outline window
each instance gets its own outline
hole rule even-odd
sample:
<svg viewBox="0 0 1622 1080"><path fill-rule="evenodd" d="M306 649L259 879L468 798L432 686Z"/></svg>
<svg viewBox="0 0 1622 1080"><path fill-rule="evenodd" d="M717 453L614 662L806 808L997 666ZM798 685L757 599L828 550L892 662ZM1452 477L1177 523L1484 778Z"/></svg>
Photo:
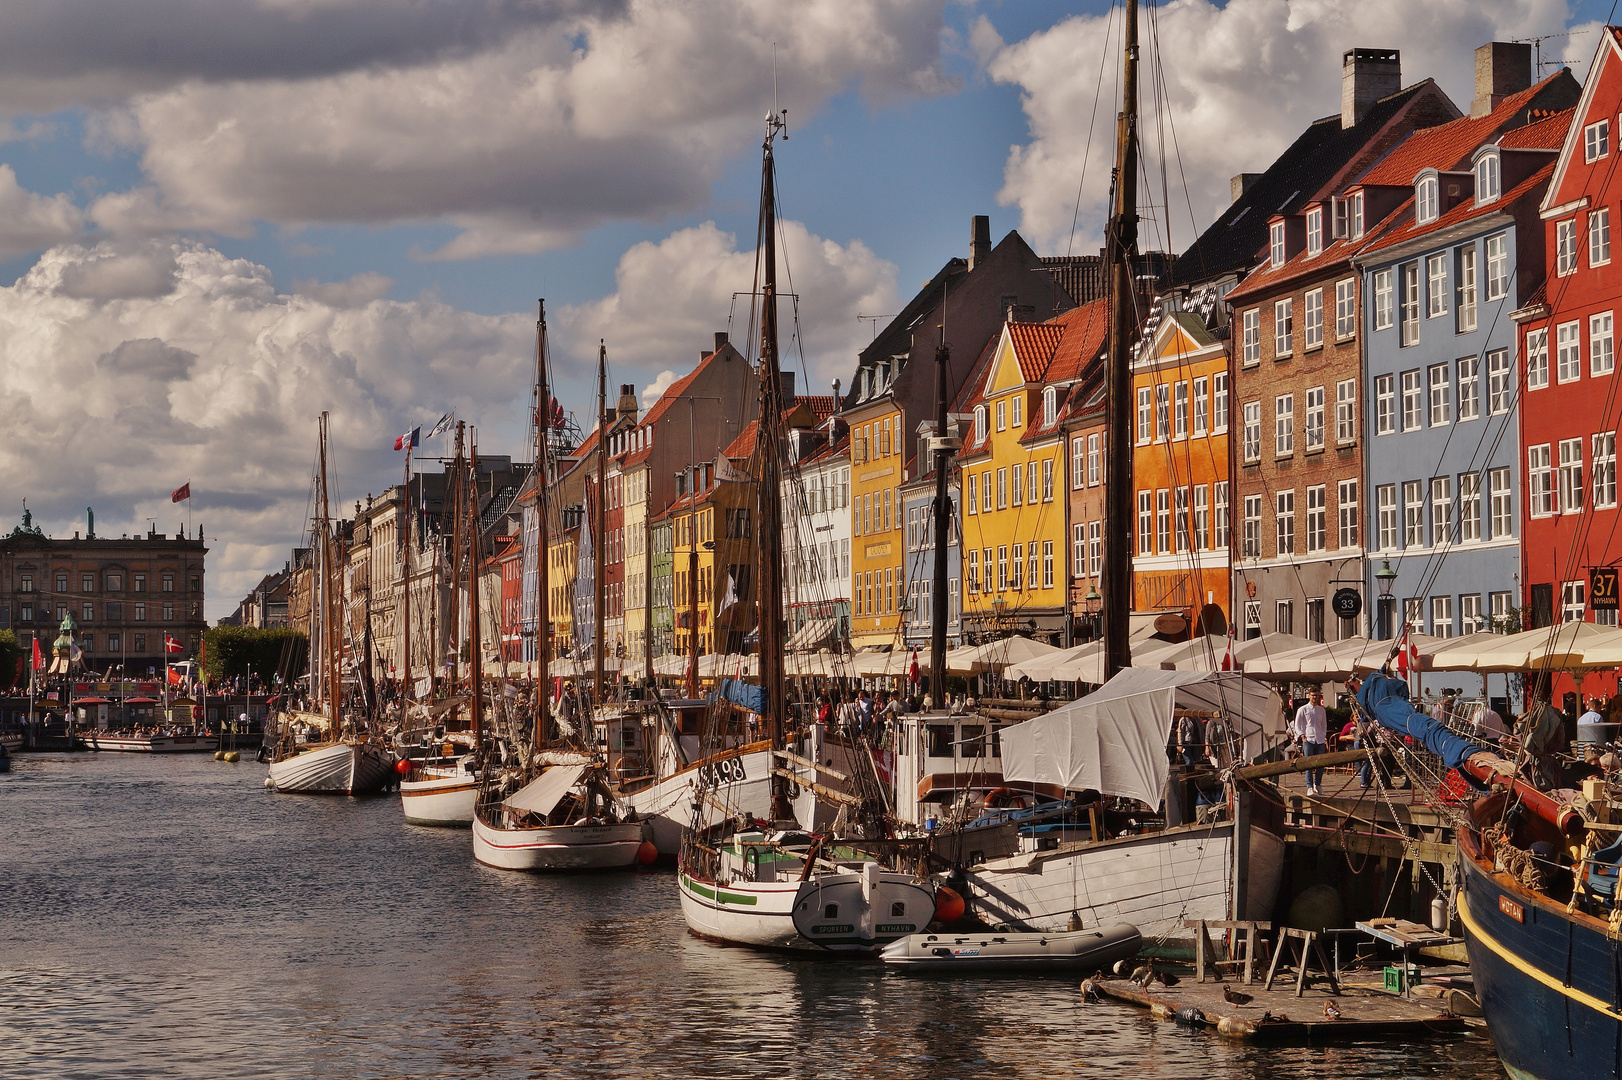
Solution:
<svg viewBox="0 0 1622 1080"><path fill-rule="evenodd" d="M1050 386L1044 389L1043 396L1043 414L1042 423L1044 427L1052 425L1056 421L1057 401L1057 390Z"/></svg>
<svg viewBox="0 0 1622 1080"><path fill-rule="evenodd" d="M996 431L1001 432L1007 430L1007 404L1006 400L1000 400L995 403L996 411Z"/></svg>
<svg viewBox="0 0 1622 1080"><path fill-rule="evenodd" d="M967 478L966 507L968 513L972 515L978 513L977 478L976 474L968 473Z"/></svg>
<svg viewBox="0 0 1622 1080"><path fill-rule="evenodd" d="M1438 477L1431 480L1432 524L1432 545L1440 545L1453 542L1454 537L1452 491L1452 477Z"/></svg>
<svg viewBox="0 0 1622 1080"><path fill-rule="evenodd" d="M1482 613L1481 598L1480 594L1462 594L1460 598L1460 608L1461 622L1460 633L1465 636L1485 630L1486 626Z"/></svg>
<svg viewBox="0 0 1622 1080"><path fill-rule="evenodd" d="M1575 218L1556 222L1557 276L1567 276L1574 272L1577 266L1576 229Z"/></svg>
<svg viewBox="0 0 1622 1080"><path fill-rule="evenodd" d="M1419 323L1419 269L1417 263L1410 263L1401 267L1401 317L1400 346L1409 346L1417 343Z"/></svg>
<svg viewBox="0 0 1622 1080"><path fill-rule="evenodd" d="M32 593L34 590L33 578L31 574L21 574L19 577L19 591L25 593Z"/></svg>
<svg viewBox="0 0 1622 1080"><path fill-rule="evenodd" d="M1206 435L1209 429L1209 380L1204 377L1193 379L1193 433L1197 436Z"/></svg>
<svg viewBox="0 0 1622 1080"><path fill-rule="evenodd" d="M1145 556L1153 554L1153 529L1154 525L1153 492L1148 490L1139 490L1138 495L1138 553Z"/></svg>
<svg viewBox="0 0 1622 1080"><path fill-rule="evenodd" d="M1355 548L1359 545L1358 479L1338 481L1337 490L1338 537L1338 545L1342 550Z"/></svg>
<svg viewBox="0 0 1622 1080"><path fill-rule="evenodd" d="M1278 396L1275 400L1275 456L1282 456L1293 453L1294 411L1294 399L1293 394Z"/></svg>
<svg viewBox="0 0 1622 1080"><path fill-rule="evenodd" d="M1488 152L1477 161L1475 171L1475 200L1478 204L1493 201L1500 196L1500 176L1498 155Z"/></svg>
<svg viewBox="0 0 1622 1080"><path fill-rule="evenodd" d="M1155 441L1162 442L1168 438L1170 433L1170 406L1169 401L1170 387L1164 384L1155 385Z"/></svg>
<svg viewBox="0 0 1622 1080"><path fill-rule="evenodd" d="M1042 497L1044 502L1052 502L1054 497L1054 472L1055 458L1044 458L1041 464L1042 478Z"/></svg>
<svg viewBox="0 0 1622 1080"><path fill-rule="evenodd" d="M1404 515L1404 548L1421 548L1425 547L1424 526L1424 486L1422 481L1408 481L1403 483Z"/></svg>
<svg viewBox="0 0 1622 1080"><path fill-rule="evenodd" d="M121 637L118 633L108 634L107 650L112 653L118 653L121 649Z"/></svg>
<svg viewBox="0 0 1622 1080"><path fill-rule="evenodd" d="M133 586L133 591L138 592L142 592L146 591L146 576L142 574L134 574L132 577Z"/></svg>
<svg viewBox="0 0 1622 1080"><path fill-rule="evenodd" d="M1373 325L1375 330L1387 329L1393 325L1393 295L1392 272L1389 268L1376 272L1373 276L1373 296L1374 300Z"/></svg>
<svg viewBox="0 0 1622 1080"><path fill-rule="evenodd" d="M1100 438L1099 434L1092 434L1087 437L1087 482L1089 486L1097 486L1100 482L1101 471Z"/></svg>
<svg viewBox="0 0 1622 1080"><path fill-rule="evenodd" d="M1501 625L1507 618L1511 609L1511 592L1493 592L1488 594L1489 606L1489 618L1496 624Z"/></svg>
<svg viewBox="0 0 1622 1080"><path fill-rule="evenodd" d="M1420 373L1417 369L1402 372L1402 426L1404 431L1418 430L1422 425L1422 394Z"/></svg>
<svg viewBox="0 0 1622 1080"><path fill-rule="evenodd" d="M983 442L987 435L987 411L985 405L976 405L974 412L974 436L976 443Z"/></svg>
<svg viewBox="0 0 1622 1080"><path fill-rule="evenodd" d="M1549 383L1549 370L1547 346L1547 329L1529 330L1526 336L1526 381L1528 389L1535 389L1547 387Z"/></svg>
<svg viewBox="0 0 1622 1080"><path fill-rule="evenodd" d="M1280 556L1295 554L1295 493L1293 489L1278 492L1276 496L1276 553Z"/></svg>
<svg viewBox="0 0 1622 1080"><path fill-rule="evenodd" d="M1323 251L1323 213L1321 207L1314 207L1306 212L1306 240L1307 254L1314 257Z"/></svg>
<svg viewBox="0 0 1622 1080"><path fill-rule="evenodd" d="M1426 262L1427 291L1426 296L1426 313L1428 319L1447 314L1447 262L1445 254L1428 256Z"/></svg>
<svg viewBox="0 0 1622 1080"><path fill-rule="evenodd" d="M1285 223L1281 222L1273 222L1270 227L1270 261L1273 268L1281 267L1286 260Z"/></svg>
<svg viewBox="0 0 1622 1080"><path fill-rule="evenodd" d="M997 548L997 589L999 593L1009 588L1008 565L1008 548L1005 544Z"/></svg>
<svg viewBox="0 0 1622 1080"><path fill-rule="evenodd" d="M1392 434L1396 428L1395 375L1385 374L1375 377L1375 391L1376 435Z"/></svg>
<svg viewBox="0 0 1622 1080"><path fill-rule="evenodd" d="M1476 542L1481 540L1481 520L1480 475L1476 473L1461 473L1458 478L1459 484L1459 541L1464 542Z"/></svg>
<svg viewBox="0 0 1622 1080"><path fill-rule="evenodd" d="M1149 386L1138 387L1137 394L1137 422L1136 443L1141 444L1149 443L1151 437L1152 411L1152 391Z"/></svg>
<svg viewBox="0 0 1622 1080"><path fill-rule="evenodd" d="M1488 237L1486 241L1486 265L1487 269L1486 292L1486 300L1500 300L1508 294L1508 255L1506 234L1500 233Z"/></svg>
<svg viewBox="0 0 1622 1080"><path fill-rule="evenodd" d="M1012 413L1011 424L1012 427L1020 427L1022 424L1022 413L1023 395L1017 394L1012 398L1011 409Z"/></svg>
<svg viewBox="0 0 1622 1080"><path fill-rule="evenodd" d="M981 512L990 512L993 508L993 496L992 473L988 470L981 474Z"/></svg>
<svg viewBox="0 0 1622 1080"><path fill-rule="evenodd" d="M1213 538L1213 546L1219 550L1227 550L1230 542L1230 520L1229 485L1226 480L1213 485L1213 503L1215 522L1215 534Z"/></svg>
<svg viewBox="0 0 1622 1080"><path fill-rule="evenodd" d="M1481 361L1473 356L1466 356L1459 361L1459 420L1475 420L1481 416Z"/></svg>
<svg viewBox="0 0 1622 1080"><path fill-rule="evenodd" d="M1072 527L1072 545L1071 562L1075 572L1074 576L1083 576L1086 572L1085 554L1086 550L1086 526L1082 523L1075 523Z"/></svg>
<svg viewBox="0 0 1622 1080"><path fill-rule="evenodd" d="M1082 489L1086 484L1085 471L1086 454L1085 456L1086 439L1082 436L1076 436L1071 441L1071 463L1070 468L1072 489Z"/></svg>
<svg viewBox="0 0 1622 1080"><path fill-rule="evenodd" d="M1306 413L1305 418L1305 450L1323 449L1325 443L1325 387L1316 387L1308 390L1305 396Z"/></svg>
<svg viewBox="0 0 1622 1080"><path fill-rule="evenodd" d="M1053 588L1055 583L1054 576L1054 545L1052 540L1044 540L1043 544L1042 559L1042 576L1043 588Z"/></svg>
<svg viewBox="0 0 1622 1080"><path fill-rule="evenodd" d="M1012 548L1010 559L1009 587L1013 590L1021 590L1023 586L1024 544L1015 544Z"/></svg>
<svg viewBox="0 0 1622 1080"><path fill-rule="evenodd" d="M1258 461L1261 455L1261 404L1258 400L1243 404L1244 425L1243 430L1244 459L1251 462Z"/></svg>
<svg viewBox="0 0 1622 1080"><path fill-rule="evenodd" d="M1262 513L1262 497L1247 495L1244 500L1244 513L1242 524L1241 557L1259 558L1261 553L1259 536Z"/></svg>
<svg viewBox="0 0 1622 1080"><path fill-rule="evenodd" d="M1091 576L1096 577L1100 575L1102 567L1102 545L1101 522L1094 522L1088 523L1088 565Z"/></svg>
<svg viewBox="0 0 1622 1080"><path fill-rule="evenodd" d="M1569 581L1562 584L1561 606L1562 622L1581 622L1586 608L1586 581Z"/></svg>
<svg viewBox="0 0 1622 1080"><path fill-rule="evenodd" d="M1192 548L1190 525L1190 487L1177 487L1174 492L1175 527L1176 531L1176 549L1179 553L1188 552Z"/></svg>
<svg viewBox="0 0 1622 1080"><path fill-rule="evenodd" d="M1039 571L1038 551L1037 544L1033 541L1028 546L1028 568L1025 578L1025 588L1034 589L1038 587Z"/></svg>
<svg viewBox="0 0 1622 1080"><path fill-rule="evenodd" d="M968 590L971 594L980 592L979 569L979 553L977 549L969 549L968 554Z"/></svg>
<svg viewBox="0 0 1622 1080"><path fill-rule="evenodd" d="M133 635L134 642L133 647L134 651L138 654L145 652L146 646L146 635L141 633L137 633Z"/></svg>
<svg viewBox="0 0 1622 1080"><path fill-rule="evenodd" d="M1439 215L1438 179L1434 174L1422 178L1415 184L1414 211L1416 223L1428 223L1436 220Z"/></svg>
<svg viewBox="0 0 1622 1080"><path fill-rule="evenodd" d="M1557 381L1561 383L1572 381L1580 377L1580 321L1573 321L1557 325Z"/></svg>
<svg viewBox="0 0 1622 1080"><path fill-rule="evenodd" d="M1610 374L1614 367L1613 312L1607 311L1589 317L1589 341L1590 373L1594 376Z"/></svg>
<svg viewBox="0 0 1622 1080"><path fill-rule="evenodd" d="M1275 631L1282 633L1294 633L1293 609L1294 605L1292 600L1278 600L1275 604Z"/></svg>
<svg viewBox="0 0 1622 1080"><path fill-rule="evenodd" d="M1471 332L1477 329L1477 317L1476 248L1472 245L1459 248L1457 252L1457 296L1456 325L1459 333Z"/></svg>
<svg viewBox="0 0 1622 1080"><path fill-rule="evenodd" d="M1260 310L1255 308L1244 311L1242 318L1242 360L1245 365L1253 365L1260 361Z"/></svg>
<svg viewBox="0 0 1622 1080"><path fill-rule="evenodd" d="M1027 496L1027 503L1033 505L1038 501L1038 464L1035 460L1027 463L1027 482L1026 486Z"/></svg>
<svg viewBox="0 0 1622 1080"><path fill-rule="evenodd" d="M1011 496L1011 505L1018 507L1023 502L1022 493L1024 469L1020 466L1016 465L1010 469L1012 485Z"/></svg>
<svg viewBox="0 0 1622 1080"><path fill-rule="evenodd" d="M1558 443L1559 475L1559 513L1574 513L1580 511L1583 503L1582 454L1582 439L1565 439Z"/></svg>
<svg viewBox="0 0 1622 1080"><path fill-rule="evenodd" d="M1617 505L1615 432L1604 432L1592 435L1592 458L1591 473L1592 503L1597 508L1611 508Z"/></svg>
<svg viewBox="0 0 1622 1080"><path fill-rule="evenodd" d="M1275 301L1275 358L1287 358L1293 353L1293 324L1292 317L1293 299Z"/></svg>
<svg viewBox="0 0 1622 1080"><path fill-rule="evenodd" d="M1349 278L1336 282L1336 315L1335 330L1337 339L1344 340L1355 335L1356 325L1355 279Z"/></svg>
<svg viewBox="0 0 1622 1080"><path fill-rule="evenodd" d="M1590 267L1595 267L1608 264L1610 260L1609 215L1608 207L1589 211L1588 220L1588 259Z"/></svg>
<svg viewBox="0 0 1622 1080"><path fill-rule="evenodd" d="M132 621L146 621L147 617L146 612L146 604L142 602L137 602L132 605Z"/></svg>
<svg viewBox="0 0 1622 1080"><path fill-rule="evenodd" d="M1585 162L1592 162L1608 156L1608 120L1603 119L1584 127L1584 142Z"/></svg>
<svg viewBox="0 0 1622 1080"><path fill-rule="evenodd" d="M1326 487L1321 485L1307 487L1306 492L1307 513L1306 518L1306 551L1317 552L1324 550L1326 541Z"/></svg>
<svg viewBox="0 0 1622 1080"><path fill-rule="evenodd" d="M1189 384L1185 381L1177 381L1173 389L1173 436L1179 439L1187 438L1189 427Z"/></svg>
<svg viewBox="0 0 1622 1080"><path fill-rule="evenodd" d="M1225 433L1229 425L1229 395L1228 384L1229 376L1226 371L1219 371L1212 376L1213 394L1212 433Z"/></svg>
<svg viewBox="0 0 1622 1080"><path fill-rule="evenodd" d="M1449 596L1431 597L1431 634L1436 637L1449 638L1453 636L1453 598Z"/></svg>
<svg viewBox="0 0 1622 1080"><path fill-rule="evenodd" d="M1507 466L1490 470L1488 474L1491 539L1501 539L1511 537L1514 531L1510 470Z"/></svg>
<svg viewBox="0 0 1622 1080"><path fill-rule="evenodd" d="M1008 505L1007 496L1007 468L999 468L996 473L997 481L997 510L1006 509ZM1016 478L1018 474L1016 470Z"/></svg>
<svg viewBox="0 0 1622 1080"><path fill-rule="evenodd" d="M1157 489L1156 494L1156 517L1157 549L1160 554L1172 554L1172 547L1170 489Z"/></svg>
<svg viewBox="0 0 1622 1080"><path fill-rule="evenodd" d="M1513 388L1508 349L1498 349L1487 352L1488 378L1488 410L1490 415L1498 415L1508 412Z"/></svg>
<svg viewBox="0 0 1622 1080"><path fill-rule="evenodd" d="M92 574L81 574L81 593L91 593L95 591L95 576Z"/></svg>
<svg viewBox="0 0 1622 1080"><path fill-rule="evenodd" d="M1202 484L1193 487L1193 539L1195 548L1202 551L1210 549L1208 490L1206 485Z"/></svg>
<svg viewBox="0 0 1622 1080"><path fill-rule="evenodd" d="M1364 197L1362 191L1352 195L1348 201L1348 208L1349 224L1348 229L1350 237L1355 240L1362 238L1364 229L1363 220Z"/></svg>
<svg viewBox="0 0 1622 1080"><path fill-rule="evenodd" d="M1431 366L1428 370L1429 396L1428 423L1433 427L1447 425L1451 420L1451 378L1450 365L1444 363Z"/></svg>
<svg viewBox="0 0 1622 1080"><path fill-rule="evenodd" d="M1304 297L1304 349L1310 349L1321 346L1323 341L1323 288L1308 290Z"/></svg>
<svg viewBox="0 0 1622 1080"><path fill-rule="evenodd" d="M81 603L81 619L85 622L90 622L94 620L94 603L87 601Z"/></svg>
<svg viewBox="0 0 1622 1080"><path fill-rule="evenodd" d="M65 573L58 573L56 576L56 591L60 593L67 593L69 590L68 582L70 577Z"/></svg>
<svg viewBox="0 0 1622 1080"><path fill-rule="evenodd" d="M1377 509L1378 547L1382 550L1394 550L1398 545L1398 522L1396 484L1387 484L1376 487Z"/></svg>
<svg viewBox="0 0 1622 1080"><path fill-rule="evenodd" d="M1555 513L1553 474L1551 462L1551 448L1549 444L1539 444L1528 448L1528 481L1529 513L1533 516L1545 516Z"/></svg>

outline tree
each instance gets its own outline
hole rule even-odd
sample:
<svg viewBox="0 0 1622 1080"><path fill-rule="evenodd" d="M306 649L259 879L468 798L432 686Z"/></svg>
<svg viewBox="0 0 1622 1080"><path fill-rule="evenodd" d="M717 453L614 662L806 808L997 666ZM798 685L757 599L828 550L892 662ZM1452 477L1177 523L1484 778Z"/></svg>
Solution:
<svg viewBox="0 0 1622 1080"><path fill-rule="evenodd" d="M237 626L221 626L204 631L204 671L212 679L246 675L251 667L253 672L266 679L277 673L289 681L304 674L308 656L308 643L306 633L285 627L263 629Z"/></svg>
<svg viewBox="0 0 1622 1080"><path fill-rule="evenodd" d="M8 687L26 682L26 674L20 666L24 654L13 630L0 630L0 687Z"/></svg>

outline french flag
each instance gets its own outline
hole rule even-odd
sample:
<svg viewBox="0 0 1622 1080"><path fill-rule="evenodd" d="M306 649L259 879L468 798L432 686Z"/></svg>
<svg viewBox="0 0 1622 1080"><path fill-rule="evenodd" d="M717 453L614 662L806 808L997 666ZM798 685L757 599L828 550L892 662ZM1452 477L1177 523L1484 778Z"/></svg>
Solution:
<svg viewBox="0 0 1622 1080"><path fill-rule="evenodd" d="M420 426L413 428L408 432L397 437L393 447L395 451L407 450L420 446Z"/></svg>

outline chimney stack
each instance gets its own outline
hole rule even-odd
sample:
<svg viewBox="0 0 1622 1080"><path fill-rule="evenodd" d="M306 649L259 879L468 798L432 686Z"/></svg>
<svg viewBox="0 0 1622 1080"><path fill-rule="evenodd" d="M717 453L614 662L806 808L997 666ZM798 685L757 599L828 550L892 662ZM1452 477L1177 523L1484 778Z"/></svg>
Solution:
<svg viewBox="0 0 1622 1080"><path fill-rule="evenodd" d="M1262 173L1243 173L1233 176L1230 180L1230 202L1236 202L1262 177Z"/></svg>
<svg viewBox="0 0 1622 1080"><path fill-rule="evenodd" d="M1375 103L1401 89L1400 51L1393 49L1371 49L1359 48L1346 51L1343 56L1342 127L1350 130L1366 117Z"/></svg>
<svg viewBox="0 0 1622 1080"><path fill-rule="evenodd" d="M714 351L719 352L728 344L729 337L727 331L718 331L714 333Z"/></svg>
<svg viewBox="0 0 1622 1080"><path fill-rule="evenodd" d="M617 413L621 416L627 416L634 419L639 411L639 404L635 394L634 384L621 384L619 398L617 404Z"/></svg>
<svg viewBox="0 0 1622 1080"><path fill-rule="evenodd" d="M792 407L797 398L795 390L795 371L779 371L781 398L781 403L784 408Z"/></svg>
<svg viewBox="0 0 1622 1080"><path fill-rule="evenodd" d="M992 247L990 238L989 215L976 215L972 218L969 269L973 270L981 261L989 255Z"/></svg>
<svg viewBox="0 0 1622 1080"><path fill-rule="evenodd" d="M1475 97L1472 102L1470 114L1473 118L1487 115L1507 97L1529 88L1532 84L1532 47L1530 43L1490 42L1475 49Z"/></svg>

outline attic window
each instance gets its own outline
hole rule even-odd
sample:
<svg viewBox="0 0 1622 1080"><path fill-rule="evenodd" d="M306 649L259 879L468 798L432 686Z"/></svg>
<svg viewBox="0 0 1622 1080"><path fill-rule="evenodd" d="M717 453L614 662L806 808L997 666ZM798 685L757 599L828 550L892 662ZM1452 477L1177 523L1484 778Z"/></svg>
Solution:
<svg viewBox="0 0 1622 1080"><path fill-rule="evenodd" d="M1053 425L1056 419L1057 404L1056 389L1050 386L1044 389L1043 398L1043 414L1042 421L1044 428Z"/></svg>
<svg viewBox="0 0 1622 1080"><path fill-rule="evenodd" d="M976 406L974 415L975 433L975 439L977 443L984 441L987 436L987 410L984 404Z"/></svg>
<svg viewBox="0 0 1622 1080"><path fill-rule="evenodd" d="M1308 256L1318 256L1323 250L1323 212L1321 207L1315 207L1306 213L1306 226L1307 234L1306 241Z"/></svg>
<svg viewBox="0 0 1622 1080"><path fill-rule="evenodd" d="M1609 141L1608 120L1603 119L1585 127L1584 132L1585 162L1593 162L1608 156L1609 148Z"/></svg>
<svg viewBox="0 0 1622 1080"><path fill-rule="evenodd" d="M1415 184L1414 209L1416 223L1423 224L1434 222L1439 215L1438 178L1433 172L1417 180Z"/></svg>
<svg viewBox="0 0 1622 1080"><path fill-rule="evenodd" d="M1496 152L1487 152L1476 163L1475 174L1476 203L1481 204L1495 200L1501 195L1500 180L1500 160Z"/></svg>
<svg viewBox="0 0 1622 1080"><path fill-rule="evenodd" d="M1362 239L1364 231L1364 196L1363 192L1357 192L1348 199L1348 206L1347 215L1348 219L1347 232L1349 237L1354 240Z"/></svg>
<svg viewBox="0 0 1622 1080"><path fill-rule="evenodd" d="M1270 227L1270 255L1271 267L1276 268L1283 266L1286 260L1285 226L1283 222L1273 222Z"/></svg>
<svg viewBox="0 0 1622 1080"><path fill-rule="evenodd" d="M1335 238L1345 238L1347 234L1347 220L1348 200L1335 197L1332 201L1333 212L1332 227L1332 233Z"/></svg>

